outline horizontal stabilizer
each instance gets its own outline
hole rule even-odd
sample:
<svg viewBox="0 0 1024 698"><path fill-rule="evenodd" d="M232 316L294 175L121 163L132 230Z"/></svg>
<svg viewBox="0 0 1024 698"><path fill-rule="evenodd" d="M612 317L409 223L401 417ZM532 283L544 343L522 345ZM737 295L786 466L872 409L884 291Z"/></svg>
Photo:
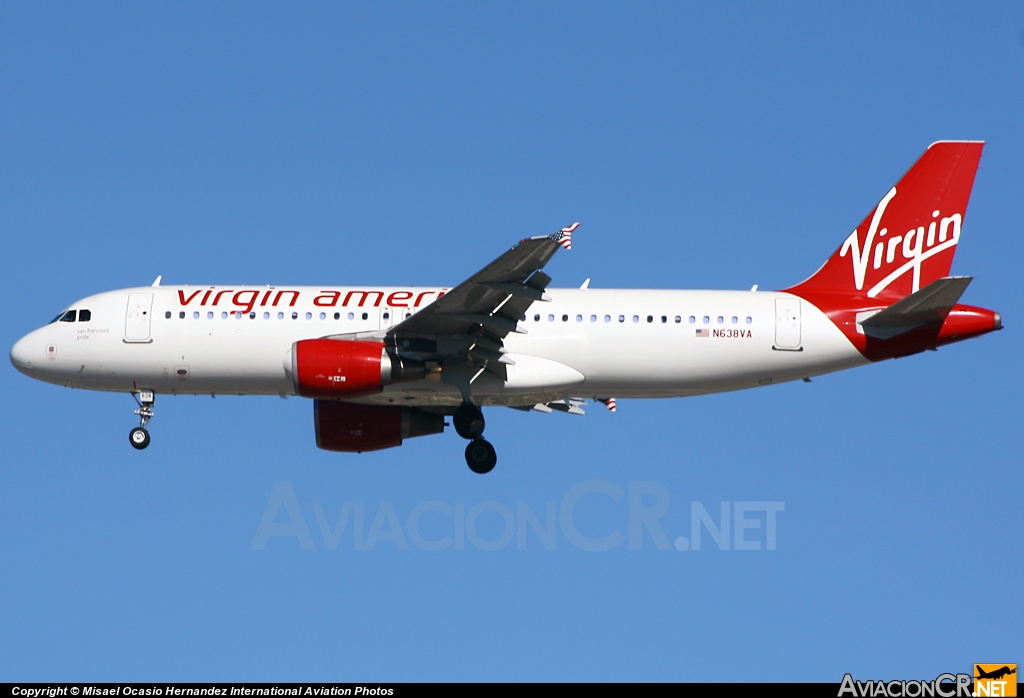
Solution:
<svg viewBox="0 0 1024 698"><path fill-rule="evenodd" d="M885 309L864 320L860 323L866 335L880 339L888 339L925 325L943 322L956 304L971 281L971 276L940 278L922 289L902 299Z"/></svg>

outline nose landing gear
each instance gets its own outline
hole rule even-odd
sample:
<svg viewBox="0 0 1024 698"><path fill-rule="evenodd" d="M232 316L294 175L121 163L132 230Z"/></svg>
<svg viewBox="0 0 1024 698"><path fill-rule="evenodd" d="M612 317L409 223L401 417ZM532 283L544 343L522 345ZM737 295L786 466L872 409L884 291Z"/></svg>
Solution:
<svg viewBox="0 0 1024 698"><path fill-rule="evenodd" d="M146 448L150 443L151 439L146 427L149 420L153 418L154 414L153 406L155 402L155 394L151 391L140 391L136 397L135 393L131 394L139 406L139 408L133 412L140 417L140 426L132 429L129 435L129 439L132 446L136 449L141 450Z"/></svg>
<svg viewBox="0 0 1024 698"><path fill-rule="evenodd" d="M497 459L495 450L489 442L481 438L485 427L485 422L481 409L467 401L462 403L453 415L453 425L457 433L462 437L470 440L465 452L466 461L470 469L475 473L482 474L488 473L495 467Z"/></svg>

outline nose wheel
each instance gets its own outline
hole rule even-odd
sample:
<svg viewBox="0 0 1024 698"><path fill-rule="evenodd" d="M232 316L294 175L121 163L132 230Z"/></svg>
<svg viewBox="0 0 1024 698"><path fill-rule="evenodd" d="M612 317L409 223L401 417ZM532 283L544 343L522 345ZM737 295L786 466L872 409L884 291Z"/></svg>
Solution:
<svg viewBox="0 0 1024 698"><path fill-rule="evenodd" d="M466 461L469 467L474 473L483 474L490 472L495 467L497 459L495 449L489 442L482 438L485 422L482 412L478 407L467 401L460 405L455 412L452 419L455 430L462 437L470 440L465 451Z"/></svg>
<svg viewBox="0 0 1024 698"><path fill-rule="evenodd" d="M147 430L141 427L137 427L132 429L129 435L130 442L133 447L140 450L146 448L149 444L151 439Z"/></svg>
<svg viewBox="0 0 1024 698"><path fill-rule="evenodd" d="M151 391L141 391L137 394L132 394L139 407L134 413L140 417L140 426L131 430L129 436L129 441L134 448L140 450L145 449L150 443L151 439L146 427L148 421L154 417L155 394Z"/></svg>

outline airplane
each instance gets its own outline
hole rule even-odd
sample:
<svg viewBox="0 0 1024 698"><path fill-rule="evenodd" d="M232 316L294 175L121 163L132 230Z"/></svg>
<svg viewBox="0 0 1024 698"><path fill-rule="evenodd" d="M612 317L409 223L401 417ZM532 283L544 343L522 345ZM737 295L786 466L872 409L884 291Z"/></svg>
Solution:
<svg viewBox="0 0 1024 698"><path fill-rule="evenodd" d="M998 669L988 672L981 669L979 665L975 665L976 671L975 679L990 679L997 680L1009 675L1016 673L1016 668L1011 669L1010 667L1005 665Z"/></svg>
<svg viewBox="0 0 1024 698"><path fill-rule="evenodd" d="M773 385L917 353L1002 329L999 313L958 303L972 277L949 275L983 146L980 141L942 141L933 143L815 274L780 291L612 289L551 287L543 268L559 249L570 249L577 223L551 235L526 238L456 287L226 286L163 286L159 276L153 285L101 293L73 302L50 323L18 340L9 354L14 367L31 378L65 387L131 393L141 422L128 436L133 448L147 448L156 394L296 395L312 399L316 446L330 451L363 452L400 446L404 439L443 432L449 415L457 434L469 441L464 454L472 472L489 473L498 461L494 447L484 437L483 406L580 413L588 398L615 410L616 399L681 397Z"/></svg>

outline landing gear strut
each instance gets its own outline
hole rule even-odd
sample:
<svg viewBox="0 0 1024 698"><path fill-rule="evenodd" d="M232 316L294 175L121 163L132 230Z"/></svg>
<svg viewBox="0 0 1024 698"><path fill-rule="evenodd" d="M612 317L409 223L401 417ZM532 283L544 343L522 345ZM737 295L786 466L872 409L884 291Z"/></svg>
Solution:
<svg viewBox="0 0 1024 698"><path fill-rule="evenodd" d="M466 461L472 471L479 474L489 473L495 466L497 459L495 450L489 442L481 438L485 427L485 423L482 411L469 401L462 403L453 416L453 425L457 433L462 437L470 440L465 452Z"/></svg>
<svg viewBox="0 0 1024 698"><path fill-rule="evenodd" d="M151 391L140 391L137 396L133 392L133 396L140 408L133 413L140 416L140 426L132 429L129 435L129 439L132 446L138 450L145 449L150 443L151 439L146 427L149 420L153 418L154 414L153 406L155 402L155 394Z"/></svg>

